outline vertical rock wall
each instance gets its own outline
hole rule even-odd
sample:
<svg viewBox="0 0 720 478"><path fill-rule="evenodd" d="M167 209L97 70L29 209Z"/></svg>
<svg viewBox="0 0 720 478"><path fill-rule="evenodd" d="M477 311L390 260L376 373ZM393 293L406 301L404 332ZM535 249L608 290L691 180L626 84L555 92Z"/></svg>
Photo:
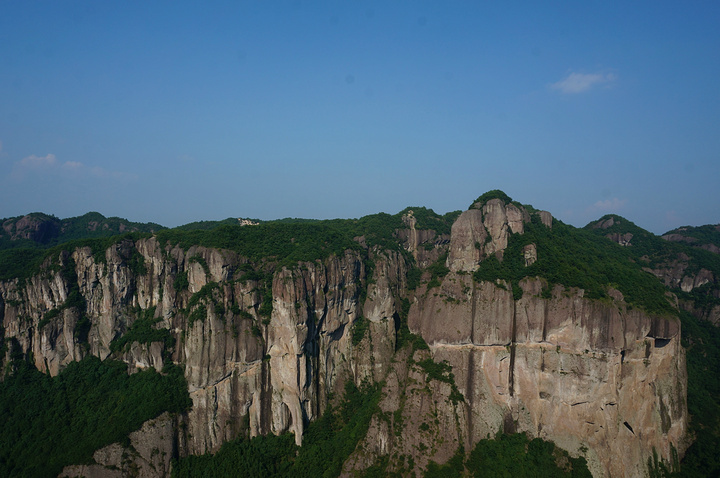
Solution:
<svg viewBox="0 0 720 478"><path fill-rule="evenodd" d="M149 314L176 339L172 351L159 342L135 341L116 353L132 370L153 367L160 371L169 360L183 365L193 403L175 443L180 455L214 452L225 442L238 436L292 431L300 444L305 426L325 409L330 394L341 395L345 380L384 382L384 397L367 435L346 465L346 472L371 466L379 456L402 456L393 469L421 469L431 460L444 463L461 446L466 449L500 429L550 439L574 455L586 456L595 476L642 476L653 450L668 461L674 448L682 453L687 420L685 364L678 323L674 318L654 317L629 308L619 292L611 291L612 301L600 302L585 299L582 290L551 287L539 278L521 281L522 297L514 297L510 283L474 282L471 273L491 254L501 260L511 234L521 234L532 216L523 207L493 199L459 215L449 239L416 229L412 216L405 219L408 229L397 234L406 252L372 249L364 255L355 252L279 270L249 261L232 252L196 247L187 249L162 247L155 238L117 243L100 256L84 247L54 259L55 265L26 281L0 281L0 312L5 338L32 355L38 368L54 376L70 362L89 354L110 357L112 341L127 333L143 314ZM448 272L439 287L408 290L406 277L413 262L429 265L446 251ZM397 334L407 313L407 326L426 341L430 350L396 346ZM433 378L423 366L429 359L452 367L452 374ZM76 326L84 316L91 322L86 344L77 338ZM66 306L76 286L84 299L84 308ZM552 216L536 212L545 226L552 227ZM543 252L533 249L530 259Z"/></svg>

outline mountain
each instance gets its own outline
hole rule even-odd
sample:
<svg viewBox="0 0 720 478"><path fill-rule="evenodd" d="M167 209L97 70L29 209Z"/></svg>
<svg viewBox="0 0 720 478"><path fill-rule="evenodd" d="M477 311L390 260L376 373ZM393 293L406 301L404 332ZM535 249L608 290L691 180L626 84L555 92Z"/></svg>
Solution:
<svg viewBox="0 0 720 478"><path fill-rule="evenodd" d="M719 225L679 228L658 237L638 227L630 221L617 215L608 215L587 225L585 229L622 245L627 252L628 259L641 265L645 271L659 278L677 301L678 313L682 321L682 342L687 355L688 381L688 409L691 415L690 436L694 437L694 444L687 450L683 463L683 476L714 476L720 473L720 349L720 256L717 252Z"/></svg>
<svg viewBox="0 0 720 478"><path fill-rule="evenodd" d="M121 218L113 217L107 218L98 212L90 212L85 215L61 220L53 216L42 213L33 213L23 216L1 219L2 227L0 231L0 249L5 249L17 247L45 247L59 244L73 240L115 236L119 234L135 232L143 232L152 233L166 228L155 223L135 223Z"/></svg>
<svg viewBox="0 0 720 478"><path fill-rule="evenodd" d="M668 232L661 237L669 241L684 242L698 248L707 250L716 253L720 253L720 225L707 225L698 227L685 226Z"/></svg>
<svg viewBox="0 0 720 478"><path fill-rule="evenodd" d="M230 221L213 228L167 229L61 243L47 250L7 249L0 258L0 334L4 382L0 386L0 412L11 419L2 434L2 475L122 476L132 472L153 476L226 475L228 470L255 476L392 475L452 476L497 468L562 476L623 476L669 475L684 455L681 473L715 473L720 389L712 376L719 364L717 328L710 321L717 302L717 270L713 252L655 236L618 216L607 216L580 230L564 224L550 214L516 202L500 191L491 191L474 200L467 211L440 215L420 206L356 219L321 221L286 220L245 226ZM141 393L117 373L118 368L130 371L152 398L131 401ZM102 409L116 427L97 426L96 408ZM40 465L32 449L48 449ZM60 437L47 448L48 436ZM17 407L20 400L34 407Z"/></svg>

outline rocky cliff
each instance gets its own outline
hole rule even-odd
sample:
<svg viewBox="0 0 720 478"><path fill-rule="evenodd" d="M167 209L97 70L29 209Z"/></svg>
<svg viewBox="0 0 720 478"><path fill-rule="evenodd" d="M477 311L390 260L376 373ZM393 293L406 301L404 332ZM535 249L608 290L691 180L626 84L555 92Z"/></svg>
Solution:
<svg viewBox="0 0 720 478"><path fill-rule="evenodd" d="M528 276L516 284L506 280L477 280L473 274L485 260L508 260L510 238L522 235L533 218L545 228L553 228L552 215L497 198L478 202L454 222L450 236L417 227L411 211L395 233L398 248L366 245L362 236L355 239L365 246L315 260L282 266L271 259L256 261L231 250L161 243L157 237L121 240L101 252L82 246L50 256L39 272L27 278L0 281L0 311L5 340L14 340L40 370L56 376L67 364L88 355L121 358L131 371L151 367L160 371L168 361L183 365L193 406L185 416L148 425L148 434L173 427L178 456L216 452L223 443L239 436L292 432L300 445L306 424L319 416L333 398L341 395L345 381L383 383L383 397L368 432L345 464L345 473L369 467L385 456L388 471L402 471L410 460L419 471L431 461L445 462L461 447L468 451L477 441L502 430L550 439L575 456L585 456L595 476L644 476L653 453L668 461L685 450L687 421L685 360L676 316L648 313L627 303L621 291L609 287L605 300L587 299L584 290ZM528 244L521 252L527 267L547 253L541 244ZM399 341L402 327L422 338L428 347L403 346ZM140 335L135 324L148 319L168 340ZM106 449L97 463L110 463L119 449ZM424 271L419 286L408 283L417 267ZM150 469L163 476L169 463L162 460ZM90 473L89 468L75 467L65 473Z"/></svg>

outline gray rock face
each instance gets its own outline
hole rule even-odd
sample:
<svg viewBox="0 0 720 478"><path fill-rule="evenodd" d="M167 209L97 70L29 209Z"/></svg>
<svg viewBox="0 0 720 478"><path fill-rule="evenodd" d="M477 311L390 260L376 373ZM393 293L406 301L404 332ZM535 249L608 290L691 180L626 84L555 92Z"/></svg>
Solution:
<svg viewBox="0 0 720 478"><path fill-rule="evenodd" d="M633 237L633 233L623 233L625 234L617 233L607 234L606 237L622 246L630 246Z"/></svg>
<svg viewBox="0 0 720 478"><path fill-rule="evenodd" d="M525 267L529 267L537 261L537 248L535 244L529 244L523 248L523 252Z"/></svg>
<svg viewBox="0 0 720 478"><path fill-rule="evenodd" d="M521 281L522 297L514 299L511 285L504 282L474 282L471 274L489 255L504 256L510 234L522 234L532 217L523 207L493 199L459 215L448 239L416 228L410 216L396 236L408 253L371 249L372 276L360 254L353 252L276 271L267 281L241 278L247 260L232 252L200 247L164 247L154 238L119 243L106 251L103 261L88 248L79 248L58 261L74 260L78 287L87 305L84 314L92 321L87 345L79 344L73 333L81 312L65 305L71 286L59 272L44 272L23 283L16 280L0 282L0 315L6 338L16 338L24 352L32 352L39 369L55 375L70 362L89 354L110 357L112 340L128 332L141 313L151 313L177 340L171 356L161 343L132 343L115 357L126 361L130 372L151 366L160 371L167 359L183 365L194 407L183 417L153 420L131 437L135 453L114 444L96 453L96 465L67 468L64 475L123 476L130 463L145 476L165 476L171 449L181 456L217 451L223 443L242 435L292 432L300 444L306 421L319 417L332 395L341 396L345 380L385 382L383 400L366 436L345 465L347 475L372 465L379 456L410 456L418 469L433 460L442 464L462 445L466 449L500 428L552 440L575 456L585 454L595 476L642 476L654 448L663 459L670 459L672 447L684 452L687 421L685 357L680 343L679 324L673 319L650 316L628 307L619 291L611 291L612 300L602 303L586 299L582 290L549 285L539 278ZM439 286L408 291L406 277L414 261L430 264L446 251L449 272ZM429 343L430 350L396 349L396 329L406 311L409 329ZM452 366L453 380L430 379L421 363L429 359ZM534 244L522 252L527 265L544 252ZM145 268L130 267L133 253L142 256ZM552 215L536 212L542 223L551 228ZM693 288L710 279L701 272L693 278ZM367 326L363 336L352 334L360 319ZM54 318L43 320L51 310L60 310Z"/></svg>
<svg viewBox="0 0 720 478"><path fill-rule="evenodd" d="M484 247L488 233L483 223L483 219L482 211L475 209L471 209L462 213L455 222L452 227L450 246L448 254L447 265L451 271L470 271L475 269L481 260Z"/></svg>
<svg viewBox="0 0 720 478"><path fill-rule="evenodd" d="M465 396L467 422L462 439L472 443L507 426L508 415L516 430L551 440L575 455L584 447L590 451L585 455L597 476L643 476L647 459L655 448L668 457L672 447L683 449L688 416L684 403L686 384L684 354L680 344L679 323L674 320L648 316L627 308L622 300L607 305L584 299L581 290L555 289L550 300L539 297L544 285L539 280L523 281L523 298L515 301L505 284L479 283L474 288L465 276L447 276L437 295L429 294L411 307L409 321L411 330L422 335L430 346L436 361L447 360L453 367L456 381Z"/></svg>
<svg viewBox="0 0 720 478"><path fill-rule="evenodd" d="M677 319L648 316L627 307L621 293L610 290L613 304L601 303L585 299L581 290L555 286L549 298L541 297L548 285L540 279L522 280L523 297L514 301L510 285L501 281L474 283L468 273L474 271L487 252L498 254L507 244L507 231L521 233L521 220L511 227L512 214L502 211L501 200L491 200L481 210L475 209L463 213L453 227L448 265L451 270L439 288L417 291L408 319L411 331L420 334L430 346L436 361L446 360L452 366L458 386L465 396L464 428L460 438L468 446L501 428L507 431L521 431L553 441L575 455L586 449L585 455L595 476L644 476L646 464L654 449L667 458L673 448L683 451L686 445L687 412L684 401L687 380L683 350L680 344L680 327ZM541 252L533 245L523 251L527 264ZM474 239L488 236L487 248L469 247ZM699 273L700 281L708 279Z"/></svg>
<svg viewBox="0 0 720 478"><path fill-rule="evenodd" d="M709 270L702 268L698 271L693 271L689 266L689 257L683 253L679 253L675 259L666 262L654 268L645 268L646 271L651 273L663 281L666 287L679 288L685 292L689 292L696 288L709 283L715 283L716 280L714 274Z"/></svg>
<svg viewBox="0 0 720 478"><path fill-rule="evenodd" d="M447 265L452 272L470 272L475 270L480 261L492 254L496 254L500 260L507 245L509 234L522 234L526 223L531 222L531 216L524 207L511 204L505 204L499 199L492 199L483 204L477 204L471 209L462 213L453 224L448 254ZM547 228L552 226L552 216L543 210L536 213Z"/></svg>

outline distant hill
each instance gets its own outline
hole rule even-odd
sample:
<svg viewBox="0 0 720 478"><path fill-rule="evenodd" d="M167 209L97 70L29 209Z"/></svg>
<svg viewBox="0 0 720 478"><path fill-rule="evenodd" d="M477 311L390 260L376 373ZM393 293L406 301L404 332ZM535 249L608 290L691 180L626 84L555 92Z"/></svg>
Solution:
<svg viewBox="0 0 720 478"><path fill-rule="evenodd" d="M697 227L686 226L675 229L664 234L662 238L669 241L680 242L716 253L720 253L720 224L716 225L705 225Z"/></svg>
<svg viewBox="0 0 720 478"><path fill-rule="evenodd" d="M46 248L77 240L105 238L130 233L146 233L153 234L168 228L159 224L134 222L118 217L106 217L97 212L89 212L81 216L62 219L40 212L35 212L22 216L0 219L0 250L19 248ZM236 218L228 218L221 220L196 221L173 228L178 231L205 231L214 229L220 226L236 226L257 225L262 222L256 219Z"/></svg>
<svg viewBox="0 0 720 478"><path fill-rule="evenodd" d="M60 219L54 216L36 212L21 216L3 219L0 231L0 249L6 249L20 247L48 247L74 240L107 237L132 232L138 232L153 233L166 228L158 224L133 222L117 217L106 217L97 212L90 212L81 216L64 219Z"/></svg>

